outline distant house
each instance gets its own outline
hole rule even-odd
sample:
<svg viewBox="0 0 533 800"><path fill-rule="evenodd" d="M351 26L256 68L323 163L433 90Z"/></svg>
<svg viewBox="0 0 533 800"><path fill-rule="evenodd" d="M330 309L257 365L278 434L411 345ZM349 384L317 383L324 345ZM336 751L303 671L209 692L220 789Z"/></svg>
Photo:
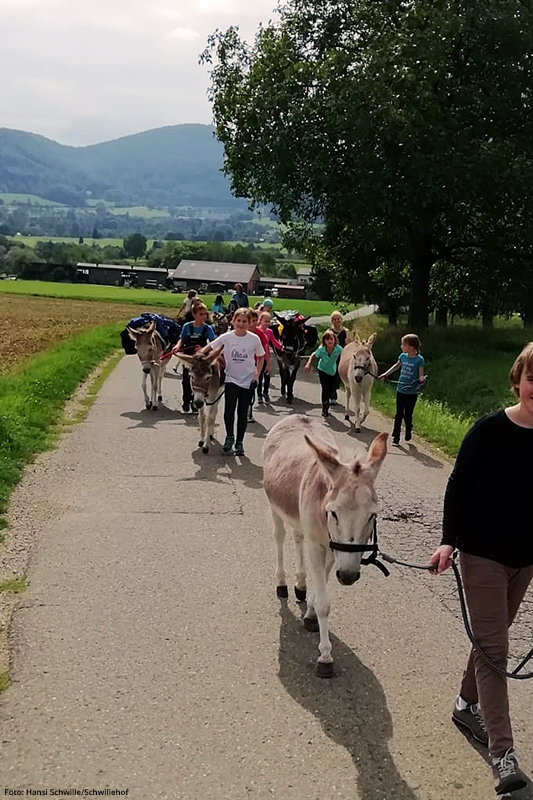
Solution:
<svg viewBox="0 0 533 800"><path fill-rule="evenodd" d="M262 293L265 289L271 289L277 286L282 285L286 285L297 284L298 282L296 278L285 277L269 276L261 276L259 280L259 289Z"/></svg>
<svg viewBox="0 0 533 800"><path fill-rule="evenodd" d="M175 287L186 289L197 289L203 284L207 285L208 290L217 285L216 291L221 291L220 286L224 287L226 291L233 290L236 283L242 283L245 292L252 295L256 293L259 284L260 276L259 270L255 264L245 264L222 262L217 262L182 260L174 270L169 270L168 275Z"/></svg>
<svg viewBox="0 0 533 800"><path fill-rule="evenodd" d="M115 265L78 262L76 266L78 280L93 284L125 286L133 286L151 288L156 288L160 285L167 288L168 270L161 268L139 267L124 265Z"/></svg>
<svg viewBox="0 0 533 800"><path fill-rule="evenodd" d="M297 276L299 284L307 285L311 282L312 276L312 266L306 266L298 268Z"/></svg>

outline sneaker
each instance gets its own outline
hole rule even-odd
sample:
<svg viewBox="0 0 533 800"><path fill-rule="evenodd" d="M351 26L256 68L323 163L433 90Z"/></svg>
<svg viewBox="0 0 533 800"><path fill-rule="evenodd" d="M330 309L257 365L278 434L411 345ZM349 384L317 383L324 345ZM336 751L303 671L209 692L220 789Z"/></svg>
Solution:
<svg viewBox="0 0 533 800"><path fill-rule="evenodd" d="M488 745L488 733L478 703L470 704L464 709L460 709L456 701L452 714L452 719L454 723L468 730L474 739L478 742L486 746Z"/></svg>
<svg viewBox="0 0 533 800"><path fill-rule="evenodd" d="M256 420L255 419L251 414L248 418L247 422L250 423L255 423Z"/></svg>
<svg viewBox="0 0 533 800"><path fill-rule="evenodd" d="M322 415L324 418L328 418L329 416L329 411L327 409L323 409L322 411Z"/></svg>
<svg viewBox="0 0 533 800"><path fill-rule="evenodd" d="M400 445L400 443L399 439L393 439L392 442L393 445L398 446Z"/></svg>
<svg viewBox="0 0 533 800"><path fill-rule="evenodd" d="M406 432L405 435L405 441L408 442L412 440L412 432Z"/></svg>
<svg viewBox="0 0 533 800"><path fill-rule="evenodd" d="M509 748L501 757L492 757L492 768L495 781L495 788L496 794L500 795L516 791L527 786L527 779L518 766L518 761L516 753L513 748Z"/></svg>
<svg viewBox="0 0 533 800"><path fill-rule="evenodd" d="M263 396L258 394L257 396L257 400L258 404L263 404Z"/></svg>
<svg viewBox="0 0 533 800"><path fill-rule="evenodd" d="M226 438L222 448L224 453L229 453L232 451L234 443L234 437L232 436L226 436Z"/></svg>
<svg viewBox="0 0 533 800"><path fill-rule="evenodd" d="M264 396L264 400L266 403L270 403L271 401L268 393L265 392L263 398Z"/></svg>
<svg viewBox="0 0 533 800"><path fill-rule="evenodd" d="M235 455L240 456L244 456L245 454L243 444L243 442L237 442L235 446Z"/></svg>

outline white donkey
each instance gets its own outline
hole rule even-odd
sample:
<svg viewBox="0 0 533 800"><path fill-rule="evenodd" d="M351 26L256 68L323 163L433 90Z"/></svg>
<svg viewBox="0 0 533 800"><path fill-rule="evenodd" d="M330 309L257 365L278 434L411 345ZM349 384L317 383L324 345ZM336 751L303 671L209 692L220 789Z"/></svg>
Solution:
<svg viewBox="0 0 533 800"><path fill-rule="evenodd" d="M373 381L377 376L378 367L372 352L372 347L377 335L373 333L366 342L361 342L356 332L354 341L347 344L342 351L339 362L339 374L345 386L346 392L345 421L350 419L350 398L353 393L355 408L355 431L361 431L361 425L366 419L370 410L370 399ZM361 403L364 403L364 411L361 410Z"/></svg>
<svg viewBox="0 0 533 800"><path fill-rule="evenodd" d="M162 382L166 368L166 360L162 360L165 344L156 330L155 320L140 328L127 327L128 334L135 343L138 356L141 362L143 372L142 385L146 408L157 410L159 401L162 401ZM149 374L151 381L151 392L149 397L147 389L147 380Z"/></svg>
<svg viewBox="0 0 533 800"><path fill-rule="evenodd" d="M223 348L218 347L204 355L199 352L193 355L188 355L175 352L178 357L187 367L190 371L191 387L193 391L193 402L199 413L198 417L200 430L200 437L199 446L206 455L209 451L210 444L213 440L215 424L220 400L224 391L223 385L221 381L221 364L218 358Z"/></svg>
<svg viewBox="0 0 533 800"><path fill-rule="evenodd" d="M283 555L286 526L293 528L297 555L296 596L298 600L306 599L306 575L304 557L304 542L311 575L311 584L304 621L307 630L320 630L319 655L317 670L319 677L333 677L333 663L328 628L330 605L327 587L328 574L335 563L337 580L344 585L351 585L359 579L362 550L371 536L377 511L377 498L374 488L374 480L385 457L387 433L379 433L361 460L357 457L348 464L341 461L332 433L317 420L299 414L279 421L267 435L264 447L264 486L271 508L277 552L277 596L288 597ZM348 552L353 545L359 546L359 552ZM332 549L336 544L345 549Z"/></svg>

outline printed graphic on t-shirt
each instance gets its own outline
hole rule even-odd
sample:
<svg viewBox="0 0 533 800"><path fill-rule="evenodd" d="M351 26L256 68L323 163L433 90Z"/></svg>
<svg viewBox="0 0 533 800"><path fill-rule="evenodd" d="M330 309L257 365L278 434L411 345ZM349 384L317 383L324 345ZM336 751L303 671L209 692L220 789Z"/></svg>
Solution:
<svg viewBox="0 0 533 800"><path fill-rule="evenodd" d="M237 363L244 363L249 360L248 353L244 350L240 350L235 347L231 351L230 356L231 360Z"/></svg>

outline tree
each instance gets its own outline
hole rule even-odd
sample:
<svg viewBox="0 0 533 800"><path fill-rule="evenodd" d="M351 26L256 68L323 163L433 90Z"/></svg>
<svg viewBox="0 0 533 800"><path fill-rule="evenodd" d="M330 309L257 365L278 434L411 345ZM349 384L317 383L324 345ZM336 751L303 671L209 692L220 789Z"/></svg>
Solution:
<svg viewBox="0 0 533 800"><path fill-rule="evenodd" d="M280 22L260 29L252 47L243 42L234 28L213 35L203 61L217 60L211 74L211 92L217 135L225 147L225 167L235 194L272 207L284 224L302 220L310 227L322 219L325 238L332 242L339 231L370 253L386 250L398 264L406 253L410 267L410 325L423 328L428 322L431 271L438 262L458 262L457 251L487 254L496 239L527 244L522 256L530 257L532 248L523 232L533 229L533 210L527 191L533 180L532 104L533 100L533 3L510 0L432 0L412 0L408 3L386 0L289 0L280 10Z"/></svg>
<svg viewBox="0 0 533 800"><path fill-rule="evenodd" d="M124 239L123 243L123 247L126 257L130 257L134 258L136 263L139 257L143 257L145 255L147 246L147 240L145 236L139 233L133 233Z"/></svg>

